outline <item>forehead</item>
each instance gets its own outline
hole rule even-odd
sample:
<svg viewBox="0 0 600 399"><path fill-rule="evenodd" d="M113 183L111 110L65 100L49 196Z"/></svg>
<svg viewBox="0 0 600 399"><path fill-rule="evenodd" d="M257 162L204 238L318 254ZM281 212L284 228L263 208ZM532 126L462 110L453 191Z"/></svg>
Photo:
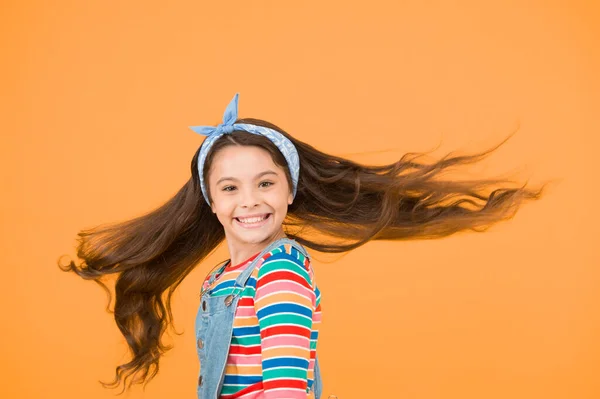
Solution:
<svg viewBox="0 0 600 399"><path fill-rule="evenodd" d="M212 159L210 170L210 176L217 178L221 176L229 176L239 178L254 178L255 175L267 169L275 170L279 173L284 171L274 163L270 154L267 150L254 146L246 146L230 145L218 151Z"/></svg>

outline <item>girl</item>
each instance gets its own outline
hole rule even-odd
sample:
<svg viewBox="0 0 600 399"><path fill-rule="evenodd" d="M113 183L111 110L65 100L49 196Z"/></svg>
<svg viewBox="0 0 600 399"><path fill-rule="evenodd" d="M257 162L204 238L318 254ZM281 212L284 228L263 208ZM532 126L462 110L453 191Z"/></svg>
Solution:
<svg viewBox="0 0 600 399"><path fill-rule="evenodd" d="M237 93L226 109L222 124L215 127L202 126L192 127L193 131L207 136L191 161L191 178L175 196L161 207L143 216L119 224L79 232L78 257L84 260L79 266L73 262L61 268L97 282L111 295L101 278L117 272L114 317L131 350L132 360L117 367L115 380L106 386L129 388L133 383L147 383L157 374L161 354L170 348L162 344L161 336L172 321L170 301L173 292L190 271L225 239L231 258L210 272L202 285L195 327L200 368L197 386L198 398L321 398L322 382L317 354L321 307L321 296L306 246L321 252L345 252L361 246L370 240L396 240L441 238L466 229L483 231L496 222L511 218L523 201L541 198L542 189L497 187L487 194L481 192L504 181L499 180L453 181L435 179L449 167L478 161L500 146L475 155L446 157L430 165L419 162L409 153L393 164L382 166L367 166L322 152L294 138L277 126L259 119L237 119Z"/></svg>

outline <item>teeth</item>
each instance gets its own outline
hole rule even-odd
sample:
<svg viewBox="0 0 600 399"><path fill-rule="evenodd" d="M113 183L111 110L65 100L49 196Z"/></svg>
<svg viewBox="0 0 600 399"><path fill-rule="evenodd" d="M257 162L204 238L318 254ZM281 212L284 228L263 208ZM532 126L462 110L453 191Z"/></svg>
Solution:
<svg viewBox="0 0 600 399"><path fill-rule="evenodd" d="M252 223L256 223L266 219L266 215L262 217L247 218L243 219L242 218L238 218L239 221L243 223L247 223L251 224Z"/></svg>

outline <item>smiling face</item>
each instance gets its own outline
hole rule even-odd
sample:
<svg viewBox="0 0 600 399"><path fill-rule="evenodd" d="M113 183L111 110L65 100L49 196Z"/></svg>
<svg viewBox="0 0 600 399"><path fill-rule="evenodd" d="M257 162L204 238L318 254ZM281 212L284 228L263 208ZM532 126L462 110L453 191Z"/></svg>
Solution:
<svg viewBox="0 0 600 399"><path fill-rule="evenodd" d="M285 235L282 227L282 223L287 213L288 205L292 203L293 197L284 170L274 162L268 151L260 147L254 146L229 145L221 149L215 154L211 163L208 178L211 201L211 208L223 226L233 262L234 256L243 260L258 251L274 240Z"/></svg>

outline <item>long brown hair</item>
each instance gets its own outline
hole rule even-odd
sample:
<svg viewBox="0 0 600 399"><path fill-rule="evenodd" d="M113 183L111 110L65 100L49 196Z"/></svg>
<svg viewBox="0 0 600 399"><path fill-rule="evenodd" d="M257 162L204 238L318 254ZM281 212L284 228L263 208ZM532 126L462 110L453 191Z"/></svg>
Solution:
<svg viewBox="0 0 600 399"><path fill-rule="evenodd" d="M498 221L510 219L524 201L540 198L545 185L536 190L522 186L510 187L511 181L495 179L461 181L437 179L450 167L477 162L505 143L507 139L491 149L471 155L453 156L448 155L432 163L419 162L419 158L425 154L409 153L396 162L381 166L369 166L322 152L294 138L280 128L263 120L247 118L236 121L274 128L291 140L296 147L300 158L300 174L297 192L284 223L287 236L314 250L331 253L347 252L372 240L400 240L441 238L463 230L483 231ZM78 265L72 261L60 268L98 283L111 295L102 278L116 273L114 317L131 350L132 360L116 367L116 378L110 383L100 382L106 387L117 387L123 382L123 392L133 384L146 384L158 373L160 356L172 347L163 344L160 339L168 326L172 325L171 298L174 291L188 274L225 239L224 229L202 196L197 167L198 149L191 162L191 178L173 197L160 207L144 215L125 222L83 230L78 235L77 256L83 261ZM235 130L216 141L207 158L204 173L206 182L213 156L222 148L229 145L258 146L267 150L275 163L284 169L291 188L291 179L285 159L274 144L265 137Z"/></svg>

